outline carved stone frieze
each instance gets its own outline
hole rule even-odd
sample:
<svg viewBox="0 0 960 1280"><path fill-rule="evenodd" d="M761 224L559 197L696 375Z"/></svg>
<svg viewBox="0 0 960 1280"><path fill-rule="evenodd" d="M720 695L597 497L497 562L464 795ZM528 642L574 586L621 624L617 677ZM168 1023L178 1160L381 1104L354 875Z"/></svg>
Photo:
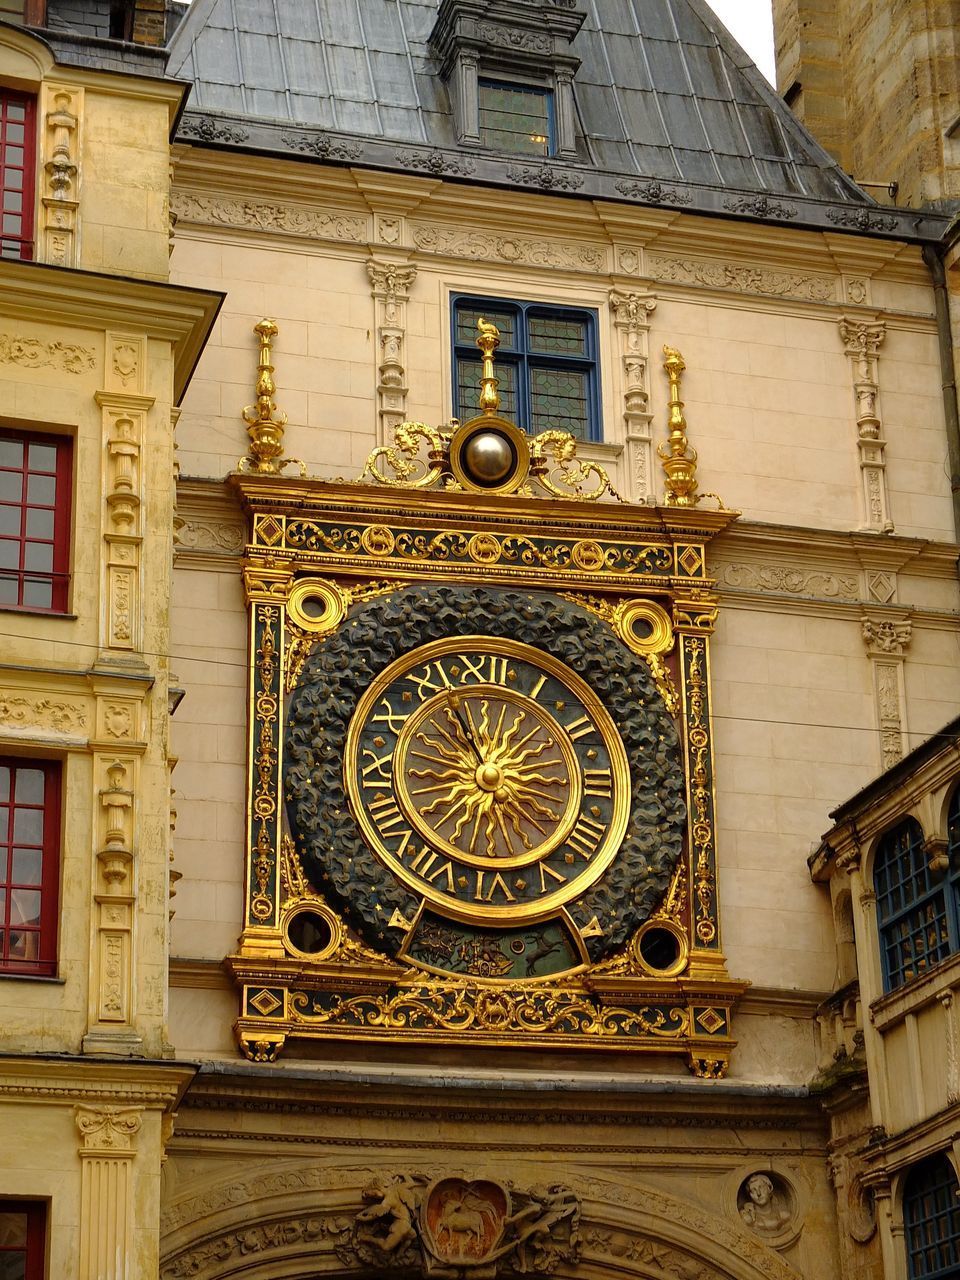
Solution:
<svg viewBox="0 0 960 1280"><path fill-rule="evenodd" d="M783 220L787 220L796 216L798 209L770 199L765 193L756 196L724 200L724 208L730 212L749 215L760 218L771 218Z"/></svg>
<svg viewBox="0 0 960 1280"><path fill-rule="evenodd" d="M45 367L50 367L60 372L80 374L96 368L95 354L92 349L58 341L48 342L20 334L0 333L0 363L6 363L34 369Z"/></svg>
<svg viewBox="0 0 960 1280"><path fill-rule="evenodd" d="M88 729L89 713L83 705L76 702L17 694L11 691L0 691L0 724L10 728L47 731L68 735L85 735Z"/></svg>
<svg viewBox="0 0 960 1280"><path fill-rule="evenodd" d="M894 217L877 213L872 213L866 209L859 209L855 211L847 208L839 209L835 208L827 211L827 217L836 226L863 231L872 231L889 232L895 230L898 224Z"/></svg>
<svg viewBox="0 0 960 1280"><path fill-rule="evenodd" d="M833 301L836 296L836 282L830 277L779 271L739 264L659 257L654 257L650 265L650 273L655 279L681 284L693 284L711 288L779 297L790 297L817 302Z"/></svg>
<svg viewBox="0 0 960 1280"><path fill-rule="evenodd" d="M363 242L367 233L367 220L361 217L251 199L243 200L202 196L180 191L173 194L172 208L180 223L246 228L341 242Z"/></svg>
<svg viewBox="0 0 960 1280"><path fill-rule="evenodd" d="M412 224L413 242L420 251L474 260L485 260L595 272L604 271L607 265L606 251L599 246L554 240L535 240L524 237L500 236L426 223Z"/></svg>
<svg viewBox="0 0 960 1280"><path fill-rule="evenodd" d="M221 142L238 144L246 141L249 136L249 130L221 122L209 116L187 114L178 127L178 136L203 142Z"/></svg>
<svg viewBox="0 0 960 1280"><path fill-rule="evenodd" d="M202 519L177 516L174 520L174 545L178 552L198 551L232 558L241 554L245 540L245 529L241 523L214 519Z"/></svg>
<svg viewBox="0 0 960 1280"><path fill-rule="evenodd" d="M858 600L860 596L859 577L855 574L848 574L795 566L725 562L714 562L711 567L720 584L734 589L769 594L781 594L850 602Z"/></svg>
<svg viewBox="0 0 960 1280"><path fill-rule="evenodd" d="M407 149L400 149L395 152L395 159L407 169L425 172L437 175L467 176L474 173L476 166L472 157L455 153L450 153L437 149L426 151Z"/></svg>

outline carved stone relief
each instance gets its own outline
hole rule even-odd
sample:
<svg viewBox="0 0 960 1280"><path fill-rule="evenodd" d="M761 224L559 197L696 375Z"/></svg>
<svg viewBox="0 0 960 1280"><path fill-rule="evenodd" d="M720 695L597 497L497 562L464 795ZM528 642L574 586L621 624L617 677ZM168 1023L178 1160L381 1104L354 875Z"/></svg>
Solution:
<svg viewBox="0 0 960 1280"><path fill-rule="evenodd" d="M739 264L656 257L650 262L650 273L655 279L681 284L693 284L711 288L782 297L790 297L817 302L835 301L837 289L835 281L829 277L778 271Z"/></svg>
<svg viewBox="0 0 960 1280"><path fill-rule="evenodd" d="M392 439L394 428L405 420L407 391L404 363L404 349L406 334L406 304L417 273L416 267L410 264L372 260L366 263L376 312L376 330L379 355L377 388L378 406L377 440L381 444Z"/></svg>
<svg viewBox="0 0 960 1280"><path fill-rule="evenodd" d="M649 334L651 317L658 302L653 294L613 290L608 296L619 341L623 383L623 411L627 457L628 494L632 501L642 501L653 496L653 460L651 426L653 416L649 400Z"/></svg>
<svg viewBox="0 0 960 1280"><path fill-rule="evenodd" d="M765 594L781 594L850 602L858 600L860 596L859 575L833 572L825 569L813 569L796 566L722 562L717 562L711 567L721 585L740 590Z"/></svg>
<svg viewBox="0 0 960 1280"><path fill-rule="evenodd" d="M0 333L0 362L35 369L49 366L59 372L79 374L92 370L96 365L95 353L92 349L57 341L47 342L21 334Z"/></svg>
<svg viewBox="0 0 960 1280"><path fill-rule="evenodd" d="M76 265L80 172L80 128L84 89L46 83L43 88L43 138L41 191L42 225L38 258L51 264L70 267Z"/></svg>
<svg viewBox="0 0 960 1280"><path fill-rule="evenodd" d="M859 458L862 482L863 528L875 532L892 532L894 527L890 517L885 464L885 442L882 437L882 422L880 412L878 372L879 350L884 340L886 329L884 322L867 322L854 318L842 317L839 323L840 335L846 353L852 365Z"/></svg>
<svg viewBox="0 0 960 1280"><path fill-rule="evenodd" d="M758 1170L745 1178L740 1186L737 1197L738 1213L743 1223L758 1236L772 1243L791 1233L795 1216L794 1196L786 1181L779 1175L768 1171Z"/></svg>
<svg viewBox="0 0 960 1280"><path fill-rule="evenodd" d="M207 225L247 228L341 242L362 242L367 237L367 220L361 217L256 200L238 200L200 196L180 191L173 194L172 208L179 222Z"/></svg>
<svg viewBox="0 0 960 1280"><path fill-rule="evenodd" d="M912 635L912 624L909 619L865 617L861 619L862 635L873 670L875 698L882 768L887 769L900 760L908 748L903 670L904 656Z"/></svg>
<svg viewBox="0 0 960 1280"><path fill-rule="evenodd" d="M480 259L593 272L605 271L607 265L606 249L593 245L552 240L535 240L522 237L500 236L425 223L412 224L412 240L420 251L474 260Z"/></svg>
<svg viewBox="0 0 960 1280"><path fill-rule="evenodd" d="M86 1211L80 1218L78 1271L79 1280L122 1280L133 1273L135 1249L131 1179L136 1137L142 1126L141 1108L77 1106L76 1121L80 1135L81 1195Z"/></svg>
<svg viewBox="0 0 960 1280"><path fill-rule="evenodd" d="M79 703L29 695L21 695L12 691L0 691L0 723L7 729L35 730L67 735L86 735L89 719L87 709Z"/></svg>

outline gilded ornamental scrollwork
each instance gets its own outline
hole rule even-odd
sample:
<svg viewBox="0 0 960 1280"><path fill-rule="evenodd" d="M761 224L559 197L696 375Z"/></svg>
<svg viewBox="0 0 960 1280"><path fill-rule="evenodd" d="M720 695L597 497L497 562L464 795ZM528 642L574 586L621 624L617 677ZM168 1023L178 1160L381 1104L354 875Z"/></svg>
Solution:
<svg viewBox="0 0 960 1280"><path fill-rule="evenodd" d="M250 427L254 451L233 482L251 518L242 571L250 613L250 748L246 925L231 968L240 991L237 1043L249 1060L270 1063L290 1038L681 1053L695 1075L723 1075L731 1052L731 1013L744 986L728 978L720 945L708 647L719 607L706 549L736 513L702 509L679 396L679 365L672 364L671 439L662 447L670 501L660 508L622 502L599 464L578 457L576 441L559 431L528 437L499 413L495 325L480 321L479 415L443 428L404 422L371 455L358 481L333 481L281 475L282 430L269 387Z"/></svg>

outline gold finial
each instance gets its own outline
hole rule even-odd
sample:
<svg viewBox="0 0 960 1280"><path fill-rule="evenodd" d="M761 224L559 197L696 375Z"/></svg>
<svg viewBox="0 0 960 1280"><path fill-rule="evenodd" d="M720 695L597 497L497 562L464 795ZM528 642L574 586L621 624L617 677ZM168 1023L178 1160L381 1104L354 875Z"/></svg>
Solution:
<svg viewBox="0 0 960 1280"><path fill-rule="evenodd" d="M286 413L278 410L273 398L276 390L273 374L272 353L272 340L278 335L278 327L275 321L264 318L253 327L260 341L257 382L255 389L256 403L245 407L242 412L243 420L247 423L250 440L250 453L238 462L239 470L251 470L261 474L277 474L290 462L297 462L303 475L306 466L298 460L282 458L284 428L287 421Z"/></svg>
<svg viewBox="0 0 960 1280"><path fill-rule="evenodd" d="M500 399L498 391L498 383L494 369L494 353L500 344L500 334L498 328L493 324L480 317L476 323L481 335L476 339L476 344L483 353L483 360L479 406L483 414L496 414L500 406Z"/></svg>
<svg viewBox="0 0 960 1280"><path fill-rule="evenodd" d="M699 501L696 476L697 464L697 451L688 445L683 402L680 398L680 381L686 365L679 351L664 345L664 367L670 382L669 440L657 447L667 477L666 486L666 505L682 507L696 507Z"/></svg>

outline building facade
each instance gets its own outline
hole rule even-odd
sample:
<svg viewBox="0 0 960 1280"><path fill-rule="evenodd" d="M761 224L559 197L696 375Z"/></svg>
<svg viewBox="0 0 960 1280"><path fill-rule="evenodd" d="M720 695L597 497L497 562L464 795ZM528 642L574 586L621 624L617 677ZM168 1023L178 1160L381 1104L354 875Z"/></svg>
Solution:
<svg viewBox="0 0 960 1280"><path fill-rule="evenodd" d="M563 0L400 0L364 6L195 0L161 49L157 4L76 17L52 1L0 28L9 225L4 221L3 420L8 554L0 725L10 827L5 872L2 1101L14 1140L0 1169L0 1245L28 1277L494 1276L863 1277L950 1276L951 1261L907 1249L903 1185L953 1248L944 1169L949 1123L931 1141L881 1138L949 1107L950 1068L917 1113L902 1084L951 1015L949 931L930 988L902 957L904 996L884 995L877 909L839 834L820 838L843 797L863 793L878 840L915 810L906 783L879 817L872 797L919 758L945 799L922 834L950 864L949 737L933 738L958 708L957 524L944 305L932 264L949 240L943 211L879 207L801 127L699 0L581 4ZM908 1047L883 1078L892 1113L879 1111L863 1065L901 1025ZM861 801L837 815L838 831L862 830Z"/></svg>

